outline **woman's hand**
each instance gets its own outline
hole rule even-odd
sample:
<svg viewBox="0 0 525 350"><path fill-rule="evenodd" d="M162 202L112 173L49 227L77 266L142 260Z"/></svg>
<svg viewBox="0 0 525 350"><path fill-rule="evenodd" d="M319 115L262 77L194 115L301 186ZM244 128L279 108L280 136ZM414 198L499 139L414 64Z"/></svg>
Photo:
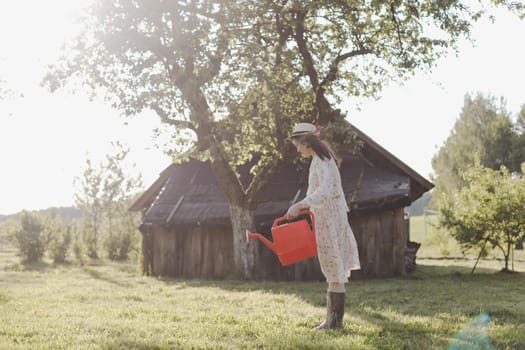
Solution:
<svg viewBox="0 0 525 350"><path fill-rule="evenodd" d="M298 202L290 207L287 212L286 215L286 216L288 219L292 219L298 216L299 212L304 208L304 205L300 202Z"/></svg>

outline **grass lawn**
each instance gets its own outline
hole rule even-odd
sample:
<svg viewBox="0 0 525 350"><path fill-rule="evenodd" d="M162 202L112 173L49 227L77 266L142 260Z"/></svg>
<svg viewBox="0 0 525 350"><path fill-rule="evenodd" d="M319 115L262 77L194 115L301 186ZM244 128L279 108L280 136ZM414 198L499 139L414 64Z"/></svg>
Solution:
<svg viewBox="0 0 525 350"><path fill-rule="evenodd" d="M55 266L49 263L28 266L20 264L12 249L4 246L0 253L0 349L271 349L448 349L456 337L484 340L486 345L459 347L454 349L525 349L525 277L524 273L500 274L501 261L487 261L471 276L471 260L419 258L416 273L402 277L385 279L352 280L348 287L344 330L338 331L316 331L311 329L323 319L325 311L325 283L287 282L250 282L234 280L214 281L165 279L140 276L136 264L101 262L81 266L72 264ZM491 317L488 325L469 325L481 315ZM525 271L525 266L519 265L520 271Z"/></svg>

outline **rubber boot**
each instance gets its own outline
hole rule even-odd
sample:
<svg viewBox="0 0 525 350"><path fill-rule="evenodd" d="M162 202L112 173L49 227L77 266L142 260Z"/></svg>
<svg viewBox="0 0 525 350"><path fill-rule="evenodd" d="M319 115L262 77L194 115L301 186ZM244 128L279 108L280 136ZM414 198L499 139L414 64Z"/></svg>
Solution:
<svg viewBox="0 0 525 350"><path fill-rule="evenodd" d="M343 322L345 302L345 293L327 292L327 314L326 319L323 323L316 327L317 330L332 329L339 329L343 327Z"/></svg>
<svg viewBox="0 0 525 350"><path fill-rule="evenodd" d="M339 329L343 328L343 321L345 306L345 293L328 292L331 303L332 323L329 328L332 329Z"/></svg>

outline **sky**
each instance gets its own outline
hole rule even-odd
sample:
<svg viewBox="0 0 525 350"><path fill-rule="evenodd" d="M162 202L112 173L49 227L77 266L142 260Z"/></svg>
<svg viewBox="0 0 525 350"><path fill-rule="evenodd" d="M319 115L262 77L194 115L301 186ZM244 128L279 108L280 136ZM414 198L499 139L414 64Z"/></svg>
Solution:
<svg viewBox="0 0 525 350"><path fill-rule="evenodd" d="M24 0L0 2L0 78L11 91L0 104L0 215L13 214L23 209L36 210L56 206L69 206L74 204L74 178L80 176L87 157L95 161L102 159L111 149L111 143L118 140L129 148L129 172L141 175L145 186L152 184L160 172L170 164L171 159L156 148L153 130L161 125L159 119L152 113L146 113L127 120L109 106L100 101L91 101L82 93L71 94L65 91L51 93L40 85L46 66L58 58L62 44L71 38L79 28L75 21L85 1L79 0ZM525 46L519 44L525 36L525 22L504 11L495 11L496 22L483 21L475 25L472 35L476 43L463 42L457 56L452 54L441 60L433 70L418 72L402 85L392 84L383 90L378 100L346 100L341 107L346 113L349 121L409 166L428 179L432 173L431 160L448 136L461 112L465 94L478 92L506 98L508 111L515 115L525 101L523 85L525 78Z"/></svg>

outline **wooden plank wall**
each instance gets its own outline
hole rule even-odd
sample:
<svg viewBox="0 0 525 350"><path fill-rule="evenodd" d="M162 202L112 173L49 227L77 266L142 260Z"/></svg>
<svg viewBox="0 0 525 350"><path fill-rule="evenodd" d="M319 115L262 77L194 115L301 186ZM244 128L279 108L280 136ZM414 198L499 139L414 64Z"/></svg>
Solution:
<svg viewBox="0 0 525 350"><path fill-rule="evenodd" d="M405 269L404 262L404 257L407 240L404 219L404 212L403 208L399 208L361 216L351 216L350 223L357 240L361 264L361 270L359 275L370 277L383 277L404 274Z"/></svg>
<svg viewBox="0 0 525 350"><path fill-rule="evenodd" d="M154 224L150 229L149 240L149 263L144 262L152 275L191 278L222 278L232 275L234 271L233 258L233 247L230 228L209 229L198 227L180 231L170 230ZM350 217L350 223L357 240L361 264L361 271L353 272L352 277L383 277L405 274L405 264L404 257L407 239L403 208ZM252 242L259 245L254 275L257 280L324 280L317 258L312 258L300 263L285 267L281 266L275 254L260 242Z"/></svg>
<svg viewBox="0 0 525 350"><path fill-rule="evenodd" d="M259 244L259 257L255 267L255 278L259 280L288 281L296 280L297 281L310 281L325 280L321 272L318 259L315 257L302 261L292 265L282 266L274 253L260 242L255 241L254 244Z"/></svg>
<svg viewBox="0 0 525 350"><path fill-rule="evenodd" d="M224 277L233 271L233 263L231 231L224 229L218 229L211 231L198 227L178 232L172 230L168 230L160 226L155 226L153 229L154 234L153 245L152 274L156 276L165 276L191 278L220 278Z"/></svg>

